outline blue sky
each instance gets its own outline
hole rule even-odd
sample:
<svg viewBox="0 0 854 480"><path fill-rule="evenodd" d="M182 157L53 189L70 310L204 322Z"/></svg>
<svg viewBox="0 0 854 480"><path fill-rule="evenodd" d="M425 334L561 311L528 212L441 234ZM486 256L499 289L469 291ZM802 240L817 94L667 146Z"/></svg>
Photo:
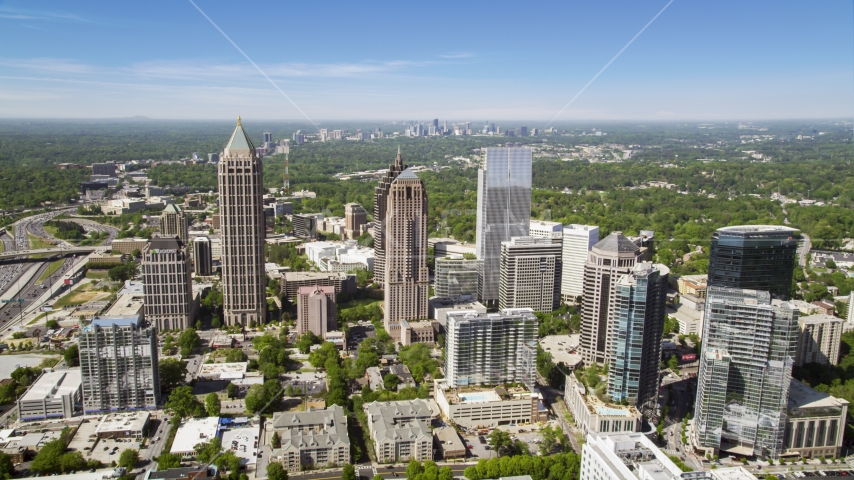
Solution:
<svg viewBox="0 0 854 480"><path fill-rule="evenodd" d="M524 120L544 126L668 1L442 2L300 2L195 0L198 6L314 121L334 119L373 119ZM166 119L231 119L238 114L248 119L303 120L304 116L257 71L189 1L0 1L0 117L83 118L143 116ZM717 1L675 0L557 120L728 120L848 117L854 115L854 16L851 1Z"/></svg>

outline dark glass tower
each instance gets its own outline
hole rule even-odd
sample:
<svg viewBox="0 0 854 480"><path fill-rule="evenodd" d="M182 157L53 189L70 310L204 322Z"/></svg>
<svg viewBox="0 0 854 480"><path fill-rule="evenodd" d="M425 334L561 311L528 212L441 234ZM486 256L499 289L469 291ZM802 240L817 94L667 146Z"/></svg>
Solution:
<svg viewBox="0 0 854 480"><path fill-rule="evenodd" d="M726 227L717 230L712 236L708 275L708 286L748 289L769 292L773 298L789 300L793 271L797 261L797 244L801 237L797 230L785 226L747 225Z"/></svg>

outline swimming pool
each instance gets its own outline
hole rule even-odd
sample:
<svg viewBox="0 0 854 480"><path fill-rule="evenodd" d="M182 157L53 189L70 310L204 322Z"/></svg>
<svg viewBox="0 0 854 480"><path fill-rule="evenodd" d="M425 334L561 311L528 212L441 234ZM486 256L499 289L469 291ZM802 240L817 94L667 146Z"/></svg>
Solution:
<svg viewBox="0 0 854 480"><path fill-rule="evenodd" d="M482 393L478 393L474 394L461 394L459 395L461 402L483 402L487 401L486 395Z"/></svg>

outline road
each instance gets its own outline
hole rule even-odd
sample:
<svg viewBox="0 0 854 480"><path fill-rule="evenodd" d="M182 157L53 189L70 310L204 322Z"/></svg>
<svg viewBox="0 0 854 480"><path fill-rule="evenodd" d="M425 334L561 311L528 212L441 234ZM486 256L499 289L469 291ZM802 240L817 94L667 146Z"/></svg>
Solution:
<svg viewBox="0 0 854 480"><path fill-rule="evenodd" d="M356 465L358 475L369 480L378 474L387 479L406 479L406 463L394 465L395 469L384 466L374 468L367 464ZM340 480L341 476L341 469L331 470L325 471L315 471L308 473L289 473L289 478L294 478L310 480ZM461 477L465 468L476 465L473 463L469 464L454 464L448 465L451 469L455 477ZM256 478L266 478L265 472L258 471ZM445 466L440 463L440 467Z"/></svg>
<svg viewBox="0 0 854 480"><path fill-rule="evenodd" d="M806 258L810 251L811 247L811 240L809 236L802 232L801 235L803 239L802 243L799 249L799 265L802 267L806 267Z"/></svg>

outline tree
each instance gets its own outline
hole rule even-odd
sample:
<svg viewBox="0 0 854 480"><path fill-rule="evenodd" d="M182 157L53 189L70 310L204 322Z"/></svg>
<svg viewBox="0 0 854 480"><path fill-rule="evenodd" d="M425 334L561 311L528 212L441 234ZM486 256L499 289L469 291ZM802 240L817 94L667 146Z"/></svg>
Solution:
<svg viewBox="0 0 854 480"><path fill-rule="evenodd" d="M281 448L281 441L280 437L277 432L274 432L271 438L271 446L274 448Z"/></svg>
<svg viewBox="0 0 854 480"><path fill-rule="evenodd" d="M416 460L411 460L408 464L406 470L406 475L408 480L412 480L416 478L419 474L423 473L423 468L420 462Z"/></svg>
<svg viewBox="0 0 854 480"><path fill-rule="evenodd" d="M185 363L174 358L168 358L160 361L158 365L159 377L161 382L161 386L166 388L163 390L169 390L181 384L184 380L187 374L186 366Z"/></svg>
<svg viewBox="0 0 854 480"><path fill-rule="evenodd" d="M5 479L10 479L14 472L14 468L11 455L4 453L0 452L0 475Z"/></svg>
<svg viewBox="0 0 854 480"><path fill-rule="evenodd" d="M221 409L221 402L219 398L216 393L211 393L205 397L205 406L208 416L219 416Z"/></svg>
<svg viewBox="0 0 854 480"><path fill-rule="evenodd" d="M49 329L57 329L60 327L58 321L54 319L51 319L46 322L45 326Z"/></svg>
<svg viewBox="0 0 854 480"><path fill-rule="evenodd" d="M162 453L157 459L158 466L158 470L166 470L172 468L176 468L180 467L181 463L181 456L175 454L167 453Z"/></svg>
<svg viewBox="0 0 854 480"><path fill-rule="evenodd" d="M439 468L438 476L438 480L453 480L454 476L453 472L450 467L446 466L442 466L444 467Z"/></svg>
<svg viewBox="0 0 854 480"><path fill-rule="evenodd" d="M272 462L267 465L266 472L268 480L288 480L288 474L281 464L276 462Z"/></svg>
<svg viewBox="0 0 854 480"><path fill-rule="evenodd" d="M69 473L73 471L81 470L85 468L87 464L86 460L83 457L81 452L76 451L64 453L60 458L60 469L62 472Z"/></svg>
<svg viewBox="0 0 854 480"><path fill-rule="evenodd" d="M121 454L119 460L118 465L124 467L130 471L135 467L139 460L139 452L134 449L125 449Z"/></svg>
<svg viewBox="0 0 854 480"><path fill-rule="evenodd" d="M312 345L320 343L320 339L313 333L309 331L302 334L296 344L297 349L298 348L299 352L305 354L309 353L310 348Z"/></svg>
<svg viewBox="0 0 854 480"><path fill-rule="evenodd" d="M514 445L510 435L507 431L496 429L489 434L489 443L499 455L512 454Z"/></svg>
<svg viewBox="0 0 854 480"><path fill-rule="evenodd" d="M66 363L70 367L75 367L79 365L79 348L76 343L65 350L63 357Z"/></svg>
<svg viewBox="0 0 854 480"><path fill-rule="evenodd" d="M195 329L193 328L189 328L181 333L178 338L177 343L181 350L181 356L188 356L192 351L194 349L200 346L200 338Z"/></svg>
<svg viewBox="0 0 854 480"><path fill-rule="evenodd" d="M30 467L32 471L45 474L61 472L61 458L65 450L66 446L61 440L57 439L49 442L45 444L33 460Z"/></svg>
<svg viewBox="0 0 854 480"><path fill-rule="evenodd" d="M833 259L827 259L827 261L825 263L825 267L829 269L836 269L837 267L837 265Z"/></svg>
<svg viewBox="0 0 854 480"><path fill-rule="evenodd" d="M226 388L227 396L232 399L237 398L239 394L239 391L237 386L232 383L229 382L229 383Z"/></svg>
<svg viewBox="0 0 854 480"><path fill-rule="evenodd" d="M165 403L165 409L181 417L195 417L204 415L205 407L196 398L192 392L192 387L186 386L174 389Z"/></svg>
<svg viewBox="0 0 854 480"><path fill-rule="evenodd" d="M268 400L263 385L251 385L246 395L245 402L246 410L250 413L256 413L267 404Z"/></svg>
<svg viewBox="0 0 854 480"><path fill-rule="evenodd" d="M668 368L673 371L677 371L678 369L678 360L677 355L673 354L670 358L668 362Z"/></svg>
<svg viewBox="0 0 854 480"><path fill-rule="evenodd" d="M248 356L244 353L242 349L230 349L227 353L226 358L226 362L233 363L239 362L243 362L248 360Z"/></svg>
<svg viewBox="0 0 854 480"><path fill-rule="evenodd" d="M343 466L342 476L342 480L357 480L357 476L356 474L355 467L351 464L347 464Z"/></svg>
<svg viewBox="0 0 854 480"><path fill-rule="evenodd" d="M384 384L386 389L391 391L396 390L401 381L399 376L393 373L388 373L383 379Z"/></svg>

